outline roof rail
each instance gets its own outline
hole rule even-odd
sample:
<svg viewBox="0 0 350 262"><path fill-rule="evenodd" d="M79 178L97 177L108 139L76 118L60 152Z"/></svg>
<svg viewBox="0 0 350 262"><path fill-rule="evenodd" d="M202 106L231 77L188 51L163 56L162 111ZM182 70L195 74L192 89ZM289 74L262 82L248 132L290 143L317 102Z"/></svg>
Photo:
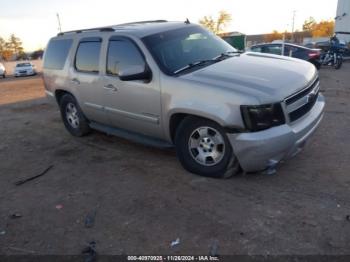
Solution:
<svg viewBox="0 0 350 262"><path fill-rule="evenodd" d="M166 20L150 20L146 21L139 21L126 23L114 25L115 26L103 27L94 28L75 30L58 33L57 37L58 36L61 36L67 34L75 33L79 33L93 31L108 32L115 31L115 28L113 27L123 26L140 24L151 23L158 23L169 22Z"/></svg>
<svg viewBox="0 0 350 262"><path fill-rule="evenodd" d="M87 29L75 30L69 31L58 33L57 37L58 36L61 36L66 34L75 33L80 33L84 32L93 31L108 32L115 31L114 28L110 27L101 27L97 28L93 28Z"/></svg>
<svg viewBox="0 0 350 262"><path fill-rule="evenodd" d="M129 25L138 24L153 23L158 23L169 22L166 20L148 20L144 21L138 21L125 23L116 25L117 26L122 26Z"/></svg>

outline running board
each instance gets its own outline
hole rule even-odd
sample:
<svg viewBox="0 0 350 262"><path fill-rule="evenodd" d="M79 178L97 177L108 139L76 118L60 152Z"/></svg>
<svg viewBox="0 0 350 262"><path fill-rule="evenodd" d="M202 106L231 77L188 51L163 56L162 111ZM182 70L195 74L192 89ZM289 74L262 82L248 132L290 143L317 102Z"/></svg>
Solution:
<svg viewBox="0 0 350 262"><path fill-rule="evenodd" d="M166 141L154 138L141 134L134 132L128 131L124 129L117 128L108 126L94 122L92 122L88 125L93 129L95 129L105 133L119 137L138 143L154 147L161 148L170 148L174 147L173 145Z"/></svg>

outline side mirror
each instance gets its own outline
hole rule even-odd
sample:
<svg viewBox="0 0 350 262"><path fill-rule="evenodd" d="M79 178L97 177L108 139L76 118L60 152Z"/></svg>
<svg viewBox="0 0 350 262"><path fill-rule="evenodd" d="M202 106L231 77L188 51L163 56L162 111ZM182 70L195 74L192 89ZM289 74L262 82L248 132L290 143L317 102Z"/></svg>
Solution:
<svg viewBox="0 0 350 262"><path fill-rule="evenodd" d="M119 71L119 76L120 80L124 81L141 80L149 80L152 78L152 74L147 65L132 65L134 66L129 66Z"/></svg>

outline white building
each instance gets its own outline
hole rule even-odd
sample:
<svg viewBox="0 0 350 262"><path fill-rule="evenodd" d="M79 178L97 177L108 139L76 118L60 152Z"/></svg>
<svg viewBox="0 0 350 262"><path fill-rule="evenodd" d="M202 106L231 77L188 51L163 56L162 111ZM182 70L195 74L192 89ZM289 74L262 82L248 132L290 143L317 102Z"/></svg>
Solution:
<svg viewBox="0 0 350 262"><path fill-rule="evenodd" d="M344 40L348 42L350 42L350 0L338 0L337 15L336 13L335 22L335 31L337 35L340 40Z"/></svg>

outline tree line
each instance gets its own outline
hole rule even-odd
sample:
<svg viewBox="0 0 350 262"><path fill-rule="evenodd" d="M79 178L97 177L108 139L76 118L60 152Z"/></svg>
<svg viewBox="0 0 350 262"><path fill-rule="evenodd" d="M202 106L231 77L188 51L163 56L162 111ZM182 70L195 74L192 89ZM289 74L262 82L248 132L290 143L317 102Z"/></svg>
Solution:
<svg viewBox="0 0 350 262"><path fill-rule="evenodd" d="M35 59L42 58L44 50L40 49L39 49L31 53L29 58L27 53L24 52L24 48L23 48L21 39L13 34L8 38L8 40L3 39L5 38L0 37L0 61L3 60L5 61L18 60Z"/></svg>
<svg viewBox="0 0 350 262"><path fill-rule="evenodd" d="M0 59L7 61L15 59L16 60L25 59L26 55L22 46L22 41L17 37L13 34L8 38L8 40L7 41L1 37L0 38Z"/></svg>
<svg viewBox="0 0 350 262"><path fill-rule="evenodd" d="M305 34L311 37L331 37L334 33L334 28L335 24L333 20L323 20L318 22L312 17L308 18L310 19L305 20L302 29ZM224 33L225 28L229 25L232 20L232 15L225 11L220 11L218 16L215 20L212 16L205 16L199 20L199 23L211 31L216 34L220 34ZM271 42L274 40L279 40L283 38L283 34L285 34L286 39L289 40L293 39L294 35L289 32L279 32L275 29L272 33L266 34L265 39L266 42Z"/></svg>

